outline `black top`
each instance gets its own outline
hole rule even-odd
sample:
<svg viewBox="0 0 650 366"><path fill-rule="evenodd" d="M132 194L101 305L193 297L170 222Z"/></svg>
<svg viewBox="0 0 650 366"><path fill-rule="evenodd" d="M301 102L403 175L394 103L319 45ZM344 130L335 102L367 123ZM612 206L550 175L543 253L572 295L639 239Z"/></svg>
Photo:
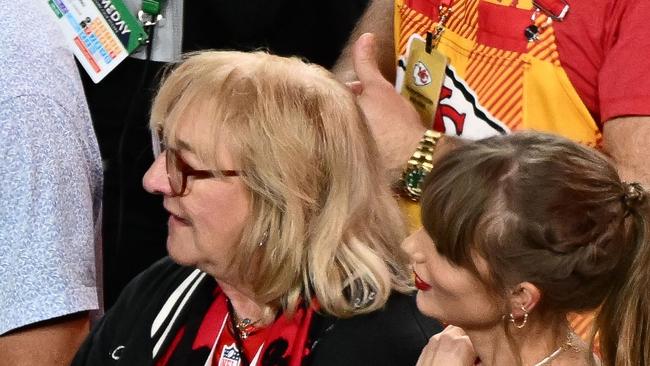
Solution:
<svg viewBox="0 0 650 366"><path fill-rule="evenodd" d="M158 354L162 354L180 326L203 317L213 298L214 280L208 276L196 281L197 287L179 313L178 317L171 321L171 316L165 317L161 327L152 335L152 324L173 292L193 273L193 269L176 265L166 257L141 274L128 285L115 305L93 329L73 361L72 366L132 365L145 366L154 364L152 357L155 344L163 339ZM347 319L339 319L314 313L308 342L313 350L304 364L319 366L329 365L346 366L360 365L383 366L415 365L420 352L431 335L442 330L438 323L420 314L416 307L414 297L397 293L392 295L384 309L376 312ZM180 300L174 303L169 314L173 314L179 306ZM171 325L166 337L161 335L169 323Z"/></svg>
<svg viewBox="0 0 650 366"><path fill-rule="evenodd" d="M276 54L288 56L297 55L328 68L333 66L357 19L363 12L369 0L272 0L254 0L240 1L224 0L198 1L184 2L183 51L191 51L209 49L230 49L246 51L257 49L267 49Z"/></svg>

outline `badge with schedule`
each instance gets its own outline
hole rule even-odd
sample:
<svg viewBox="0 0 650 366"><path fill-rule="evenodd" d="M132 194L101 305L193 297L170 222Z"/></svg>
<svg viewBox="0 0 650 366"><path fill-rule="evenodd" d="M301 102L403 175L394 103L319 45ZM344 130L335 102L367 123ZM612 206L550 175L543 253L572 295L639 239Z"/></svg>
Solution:
<svg viewBox="0 0 650 366"><path fill-rule="evenodd" d="M148 36L139 20L131 13L121 0L48 0L48 5L56 17L66 39L71 46L75 56L95 83L100 81L132 52L147 42Z"/></svg>

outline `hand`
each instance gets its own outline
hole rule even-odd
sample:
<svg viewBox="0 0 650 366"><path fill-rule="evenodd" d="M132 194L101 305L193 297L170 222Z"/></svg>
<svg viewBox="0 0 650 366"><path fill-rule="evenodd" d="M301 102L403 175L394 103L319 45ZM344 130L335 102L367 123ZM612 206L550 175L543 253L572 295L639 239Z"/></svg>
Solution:
<svg viewBox="0 0 650 366"><path fill-rule="evenodd" d="M462 329L454 326L447 326L444 331L431 337L428 343L423 350L417 363L416 366L473 366L477 356L469 338Z"/></svg>
<svg viewBox="0 0 650 366"><path fill-rule="evenodd" d="M383 77L378 67L377 54L374 35L370 33L364 33L356 42L352 51L354 69L358 78L359 82L348 84L358 97L358 101L368 120L369 126L379 149L381 161L388 170L390 181L394 182L398 179L408 160L415 150L426 129L422 123L419 115L407 100L397 93L392 84Z"/></svg>

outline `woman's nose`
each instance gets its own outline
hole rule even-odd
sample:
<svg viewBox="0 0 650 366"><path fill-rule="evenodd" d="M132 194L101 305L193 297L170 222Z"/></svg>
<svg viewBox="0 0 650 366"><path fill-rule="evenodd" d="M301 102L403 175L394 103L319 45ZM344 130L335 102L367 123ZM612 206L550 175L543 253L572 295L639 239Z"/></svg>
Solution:
<svg viewBox="0 0 650 366"><path fill-rule="evenodd" d="M143 186L147 192L154 194L171 195L171 189L166 167L166 158L164 152L163 154L159 154L145 174L143 178Z"/></svg>
<svg viewBox="0 0 650 366"><path fill-rule="evenodd" d="M420 243L423 238L421 237L427 235L422 228L413 233L405 239L402 243L402 248L409 256L414 263L420 262L424 260L424 255L420 249Z"/></svg>

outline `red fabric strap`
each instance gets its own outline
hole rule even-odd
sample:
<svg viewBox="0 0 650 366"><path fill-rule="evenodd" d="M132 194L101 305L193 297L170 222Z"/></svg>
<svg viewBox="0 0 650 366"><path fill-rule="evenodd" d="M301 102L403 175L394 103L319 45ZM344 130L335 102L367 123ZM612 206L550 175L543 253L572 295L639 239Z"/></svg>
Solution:
<svg viewBox="0 0 650 366"><path fill-rule="evenodd" d="M568 10L569 6L567 2L562 0L534 0L533 3L537 7L549 16L550 16L556 20L563 20L563 18L566 14Z"/></svg>

